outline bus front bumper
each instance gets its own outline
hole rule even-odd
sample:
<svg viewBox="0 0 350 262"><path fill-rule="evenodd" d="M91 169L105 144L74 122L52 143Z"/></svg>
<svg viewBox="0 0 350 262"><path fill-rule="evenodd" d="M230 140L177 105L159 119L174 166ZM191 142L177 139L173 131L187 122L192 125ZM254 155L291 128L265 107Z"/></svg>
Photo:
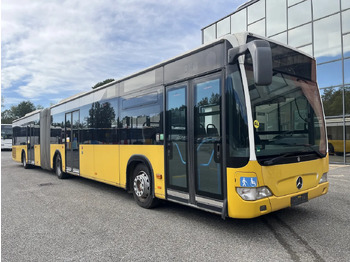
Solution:
<svg viewBox="0 0 350 262"><path fill-rule="evenodd" d="M254 201L249 201L243 200L236 192L234 197L235 199L234 203L231 207L229 204L228 211L229 217L236 218L244 218L242 219L252 218L267 214L274 211L304 203L309 200L325 194L328 192L329 182L325 182L320 184L313 188L306 190L302 191L302 190L296 193L278 197L276 196L272 196L262 199Z"/></svg>

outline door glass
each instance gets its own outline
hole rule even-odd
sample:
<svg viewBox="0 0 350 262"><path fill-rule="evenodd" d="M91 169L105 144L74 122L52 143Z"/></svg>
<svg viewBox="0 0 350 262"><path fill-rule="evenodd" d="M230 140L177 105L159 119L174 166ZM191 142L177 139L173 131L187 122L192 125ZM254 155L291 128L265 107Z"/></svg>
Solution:
<svg viewBox="0 0 350 262"><path fill-rule="evenodd" d="M29 133L28 139L29 145L28 160L33 161L34 161L34 143L35 145L34 136L34 125L32 124L30 124L28 128L29 128L29 130L28 135Z"/></svg>
<svg viewBox="0 0 350 262"><path fill-rule="evenodd" d="M76 169L79 169L79 121L79 111L76 111L72 113L72 136L71 140L72 152L72 158L73 164L72 162L72 167Z"/></svg>
<svg viewBox="0 0 350 262"><path fill-rule="evenodd" d="M221 125L220 118L221 104L220 77L202 82L197 82L194 87L195 91L194 112L194 139L195 147L194 147L196 175L196 192L202 195L222 195L221 170L220 164L221 162Z"/></svg>
<svg viewBox="0 0 350 262"><path fill-rule="evenodd" d="M181 86L167 90L167 143L168 173L168 183L170 187L183 189L183 190L188 188L187 170L187 119L186 86Z"/></svg>
<svg viewBox="0 0 350 262"><path fill-rule="evenodd" d="M72 158L71 151L72 147L71 132L72 113L68 113L66 114L65 125L65 138L66 148L65 146L66 152L66 165L68 169L68 171L71 171L72 163Z"/></svg>

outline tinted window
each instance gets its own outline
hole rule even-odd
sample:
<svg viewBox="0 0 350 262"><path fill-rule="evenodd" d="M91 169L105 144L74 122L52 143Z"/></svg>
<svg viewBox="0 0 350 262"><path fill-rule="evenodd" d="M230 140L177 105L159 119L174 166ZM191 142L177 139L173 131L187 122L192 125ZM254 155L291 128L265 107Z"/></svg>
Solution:
<svg viewBox="0 0 350 262"><path fill-rule="evenodd" d="M126 97L122 99L124 108L121 112L121 117L119 125L121 129L120 130L120 144L157 144L156 138L159 134L163 133L162 128L162 118L161 114L162 110L162 94L150 93L152 94L145 94L144 96Z"/></svg>
<svg viewBox="0 0 350 262"><path fill-rule="evenodd" d="M88 137L91 136L91 131L92 129L92 139L90 143L95 144L117 144L117 99L103 100L98 102L94 102L91 106L86 117L86 114L84 122L88 126L84 129L85 135L83 139L82 137L83 143L89 143Z"/></svg>
<svg viewBox="0 0 350 262"><path fill-rule="evenodd" d="M51 144L63 144L64 132L65 115L64 113L60 113L51 116L50 141Z"/></svg>
<svg viewBox="0 0 350 262"><path fill-rule="evenodd" d="M249 160L249 147L248 124L246 108L244 91L240 73L238 69L237 64L229 69L230 73L227 79L226 89L226 93L227 119L226 118L227 126L227 143L228 145L227 150L228 160L227 162L229 166L234 167L239 167L243 166L247 164Z"/></svg>

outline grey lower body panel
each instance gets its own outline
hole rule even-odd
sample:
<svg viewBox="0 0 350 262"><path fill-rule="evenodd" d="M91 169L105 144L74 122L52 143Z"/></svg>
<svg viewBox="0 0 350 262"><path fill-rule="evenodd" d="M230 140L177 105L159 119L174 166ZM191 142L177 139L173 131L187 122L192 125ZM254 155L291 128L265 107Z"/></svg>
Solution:
<svg viewBox="0 0 350 262"><path fill-rule="evenodd" d="M167 192L167 200L189 206L207 211L218 214L222 214L222 211L224 206L223 201L209 198L201 196L196 195L195 198L195 204L190 203L190 198L188 193L184 192L176 191L177 190L168 189Z"/></svg>

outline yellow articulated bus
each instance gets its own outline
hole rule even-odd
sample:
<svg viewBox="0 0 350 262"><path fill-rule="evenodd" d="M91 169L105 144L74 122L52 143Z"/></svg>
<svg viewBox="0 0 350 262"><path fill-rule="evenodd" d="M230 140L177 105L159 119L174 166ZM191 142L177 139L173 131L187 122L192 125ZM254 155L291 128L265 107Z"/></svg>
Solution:
<svg viewBox="0 0 350 262"><path fill-rule="evenodd" d="M75 175L121 187L132 192L138 205L145 208L154 207L160 199L168 200L219 214L223 217L242 218L252 218L284 208L297 205L327 193L329 185L327 181L328 163L327 142L323 109L316 81L315 59L297 50L249 33L242 34L228 35L221 39L123 79L109 83L99 88L67 99L52 107L35 112L13 122L14 139L13 148L13 159L22 163L25 168L31 165L54 170L60 179Z"/></svg>

